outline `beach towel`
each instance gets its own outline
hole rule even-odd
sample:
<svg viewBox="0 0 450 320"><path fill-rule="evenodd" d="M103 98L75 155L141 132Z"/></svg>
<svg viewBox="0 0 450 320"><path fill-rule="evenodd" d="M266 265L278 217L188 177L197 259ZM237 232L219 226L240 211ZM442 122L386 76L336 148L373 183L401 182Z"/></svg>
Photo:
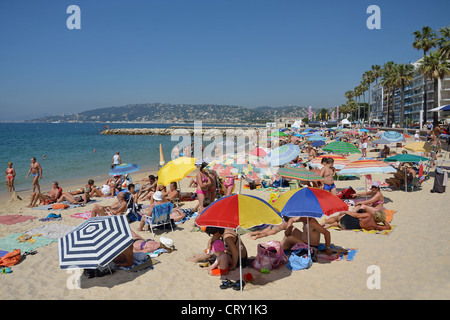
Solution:
<svg viewBox="0 0 450 320"><path fill-rule="evenodd" d="M330 227L330 229L332 229L342 231L348 231L361 232L361 231L365 233L374 234L390 235L394 230L396 227L395 225L391 225L391 229L389 230L381 230L383 231L375 230L356 229L348 229L350 230L345 229L345 230L338 227Z"/></svg>
<svg viewBox="0 0 450 320"><path fill-rule="evenodd" d="M0 223L3 224L7 225L11 225L22 222L35 219L38 217L32 216L14 215L6 215L4 216L0 216Z"/></svg>
<svg viewBox="0 0 450 320"><path fill-rule="evenodd" d="M32 251L40 247L42 247L52 243L59 239L55 239L46 237L38 235L34 235L31 239L35 241L27 241L23 242L18 240L24 233L14 233L0 239L0 250L11 252L16 249L20 249L23 253Z"/></svg>
<svg viewBox="0 0 450 320"><path fill-rule="evenodd" d="M83 203L75 204L71 204L70 202L66 201L61 202L61 203L69 205L69 207L62 209L53 209L53 204L45 205L37 207L33 207L32 210L63 210L80 207L98 202L99 202L99 200L93 199L92 199L85 204Z"/></svg>
<svg viewBox="0 0 450 320"><path fill-rule="evenodd" d="M56 240L62 237L74 229L74 226L66 225L55 223L51 224L49 224L26 231L24 234L31 235L40 234L41 236Z"/></svg>
<svg viewBox="0 0 450 320"><path fill-rule="evenodd" d="M78 213L70 215L70 217L86 219L89 219L91 217L92 211L87 211L83 213Z"/></svg>

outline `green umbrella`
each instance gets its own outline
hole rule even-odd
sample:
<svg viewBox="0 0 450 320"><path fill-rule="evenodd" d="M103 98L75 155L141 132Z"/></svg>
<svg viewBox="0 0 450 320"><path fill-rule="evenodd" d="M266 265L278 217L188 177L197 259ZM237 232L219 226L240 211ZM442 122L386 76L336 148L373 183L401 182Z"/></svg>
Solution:
<svg viewBox="0 0 450 320"><path fill-rule="evenodd" d="M288 136L286 133L278 131L272 133L268 136L274 137L287 136Z"/></svg>
<svg viewBox="0 0 450 320"><path fill-rule="evenodd" d="M386 158L386 159L383 160L386 162L415 162L426 161L430 160L428 158L410 154L400 154L402 155L398 155Z"/></svg>
<svg viewBox="0 0 450 320"><path fill-rule="evenodd" d="M354 145L350 143L341 141L336 141L330 143L321 149L324 151L333 152L331 153L338 154L362 153L361 152L355 145Z"/></svg>
<svg viewBox="0 0 450 320"><path fill-rule="evenodd" d="M426 161L430 160L428 158L410 154L400 154L402 155L398 155L386 158L384 161L387 162L398 162L396 161L403 162L415 162ZM406 167L405 170L405 191L407 191L406 171Z"/></svg>
<svg viewBox="0 0 450 320"><path fill-rule="evenodd" d="M278 175L287 178L305 181L320 181L325 179L316 173L300 167L283 167L278 170Z"/></svg>

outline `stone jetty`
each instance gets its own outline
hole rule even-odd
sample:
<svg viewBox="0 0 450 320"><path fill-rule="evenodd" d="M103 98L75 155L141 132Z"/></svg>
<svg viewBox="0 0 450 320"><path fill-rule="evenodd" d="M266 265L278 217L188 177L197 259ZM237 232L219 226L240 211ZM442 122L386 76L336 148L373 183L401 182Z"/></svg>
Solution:
<svg viewBox="0 0 450 320"><path fill-rule="evenodd" d="M265 127L201 127L201 129L195 129L192 127L173 126L168 128L127 128L107 129L101 132L101 134L106 135L189 135L200 134L200 130L202 135L206 134L213 135L236 135L236 136L254 133L257 131L265 130Z"/></svg>

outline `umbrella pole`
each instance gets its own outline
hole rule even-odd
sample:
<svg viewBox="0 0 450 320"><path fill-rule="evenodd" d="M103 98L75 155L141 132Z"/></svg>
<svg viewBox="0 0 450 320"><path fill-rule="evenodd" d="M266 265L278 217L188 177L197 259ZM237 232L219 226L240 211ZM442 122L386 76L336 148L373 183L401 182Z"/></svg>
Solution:
<svg viewBox="0 0 450 320"><path fill-rule="evenodd" d="M238 230L239 226L237 229L236 227L236 232L238 236L239 242L239 248L238 246L239 253L240 269L240 289L241 293L243 292L242 283L242 265L241 248L241 239Z"/></svg>

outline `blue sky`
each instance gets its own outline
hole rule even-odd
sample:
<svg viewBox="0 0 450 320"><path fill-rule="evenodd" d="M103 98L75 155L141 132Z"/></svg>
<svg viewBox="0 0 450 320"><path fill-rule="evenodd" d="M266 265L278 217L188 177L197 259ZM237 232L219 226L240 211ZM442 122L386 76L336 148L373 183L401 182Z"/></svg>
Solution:
<svg viewBox="0 0 450 320"><path fill-rule="evenodd" d="M415 1L348 0L336 1L277 0L69 0L9 1L1 0L0 8L0 122L30 119L38 116L74 113L97 108L138 103L153 103L229 104L249 107L295 105L319 107L332 107L345 102L344 93L360 83L362 74L374 64L382 65L391 60L400 63L413 62L421 57L421 52L412 48L413 32L427 25L435 29L449 25L450 0ZM70 30L66 27L67 7L74 4L81 8L81 30ZM366 27L367 7L373 4L381 8L381 30L370 30Z"/></svg>

